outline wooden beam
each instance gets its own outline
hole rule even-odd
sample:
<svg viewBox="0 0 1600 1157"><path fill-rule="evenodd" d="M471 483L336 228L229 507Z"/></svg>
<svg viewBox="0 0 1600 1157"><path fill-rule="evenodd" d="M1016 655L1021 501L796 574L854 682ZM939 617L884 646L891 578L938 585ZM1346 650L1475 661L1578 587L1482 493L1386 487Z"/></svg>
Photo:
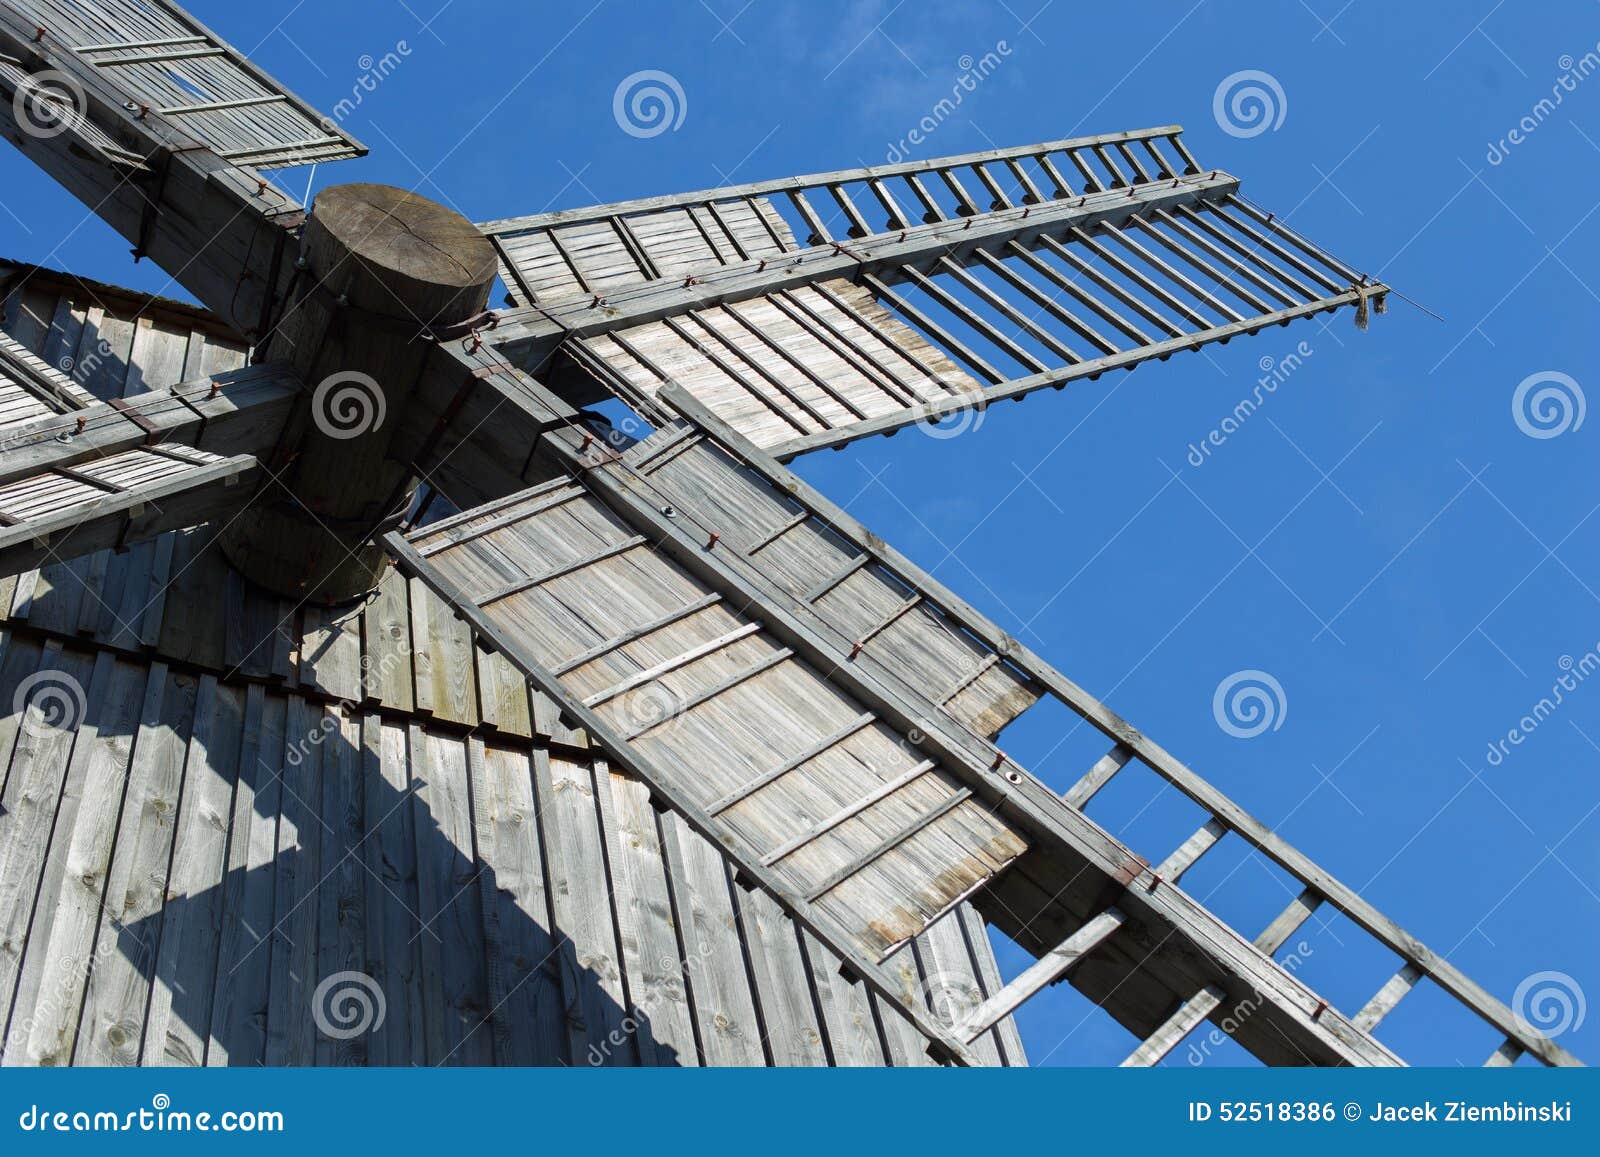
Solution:
<svg viewBox="0 0 1600 1157"><path fill-rule="evenodd" d="M1126 916L1114 906L1086 922L1064 941L1029 966L1012 981L973 1010L957 1025L957 1032L969 1043L1011 1014L1028 999L1063 976L1086 955L1102 943L1124 923Z"/></svg>
<svg viewBox="0 0 1600 1157"><path fill-rule="evenodd" d="M1203 989L1187 1001L1122 1063L1122 1067L1149 1067L1156 1064L1182 1042L1195 1027L1218 1007L1226 996L1225 990L1212 984Z"/></svg>

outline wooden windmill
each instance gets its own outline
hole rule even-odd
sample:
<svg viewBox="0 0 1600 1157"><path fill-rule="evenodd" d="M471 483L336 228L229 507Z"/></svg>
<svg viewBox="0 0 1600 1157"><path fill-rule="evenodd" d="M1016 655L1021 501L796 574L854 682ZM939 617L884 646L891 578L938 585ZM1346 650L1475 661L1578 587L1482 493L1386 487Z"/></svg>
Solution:
<svg viewBox="0 0 1600 1157"><path fill-rule="evenodd" d="M814 1017L815 1058L843 1063L851 992L907 1029L941 1063L1021 1058L1001 1037L1015 1008L1063 977L1135 1034L1129 1064L1155 1064L1208 1019L1268 1064L1401 1064L1373 1030L1413 986L1433 984L1488 1025L1490 1063L1576 1064L1570 1055L1136 729L784 468L797 455L917 424L960 422L991 404L1343 308L1382 312L1387 291L1247 200L1236 176L1200 165L1173 126L687 193L478 225L410 192L358 183L324 189L309 214L259 172L361 155L362 147L168 0L7 0L0 4L0 81L16 145L207 307L204 322L252 347L249 363L220 371L177 355L167 376L146 370L159 328L140 307L116 382L93 390L44 356L51 324L0 346L0 574L72 573L106 593L141 548L166 552L165 623L116 616L108 649L75 655L99 629L92 603L56 625L11 621L9 654L80 671L90 691L74 736L40 735L24 699L0 740L14 746L6 800L58 763L53 836L24 829L30 810L9 808L0 896L37 886L39 911L5 950L9 1008L35 1007L63 975L83 1013L38 1018L6 1060L239 1060L254 979L270 971L307 987L353 962L369 973L418 958L423 998L389 975L390 1061L474 1054L473 1033L444 1026L425 994L452 965L426 917L412 942L313 894L316 876L383 898L336 854L284 870L285 832L338 824L388 892L407 886L445 913L455 884L480 890L477 1012L496 1057L578 1062L642 1004L654 1028L617 1047L640 1059L741 1059L712 1009L729 979L689 967L733 927L731 972L749 968L759 1059L785 1064ZM1334 1009L1274 958L1322 904L1342 914L1398 957L1397 971L1360 1009ZM1299 883L1286 908L1262 930L1233 929L1184 891L1183 874L1222 839L1242 840ZM1181 847L1145 858L1110 835L1084 809L1114 775L1142 763L1210 817ZM1003 726L1050 695L1104 733L1110 748L1062 797L996 746ZM392 738L461 866L370 867ZM200 526L232 566L221 636L263 615L241 658L207 666L203 586L183 583ZM143 963L71 962L130 911L155 932ZM259 1058L321 1060L273 982ZM573 829L528 833L520 799L544 822L616 778L590 851ZM927 961L954 935L975 981L954 1007L930 997ZM139 908L123 846L170 849L161 897ZM445 640L458 629L475 713L450 732ZM116 728L109 696L143 662L119 766L92 754ZM305 781L296 734L325 720L349 747ZM549 972L520 937L549 939L560 1011L542 1021L521 979ZM1014 981L998 982L978 916L1037 957ZM641 440L611 436L584 407L619 398L652 428ZM139 760L176 741L177 834L161 826L161 766ZM640 889L631 904L584 892L584 855ZM159 727L183 672L197 682L181 726ZM106 976L123 976L149 1011L121 1020ZM19 269L6 292L24 306L46 275ZM447 504L447 517L416 519L418 485ZM549 768L581 748L586 764L570 783ZM539 741L508 755L515 714ZM332 806L284 823L304 794ZM198 986L171 978L209 951ZM878 1021L876 1062L900 1059ZM559 1056L516 1051L547 1032ZM610 1014L587 1003L586 984L613 996ZM258 814L269 797L281 810L267 836ZM691 1021L665 1049L676 1007ZM487 309L498 277L509 307ZM518 890L543 871L536 902Z"/></svg>

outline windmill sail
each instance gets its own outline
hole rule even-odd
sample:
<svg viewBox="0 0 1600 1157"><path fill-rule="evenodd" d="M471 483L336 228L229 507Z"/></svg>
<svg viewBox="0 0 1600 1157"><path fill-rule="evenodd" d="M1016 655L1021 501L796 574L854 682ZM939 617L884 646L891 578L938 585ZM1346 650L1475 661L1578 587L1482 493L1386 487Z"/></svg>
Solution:
<svg viewBox="0 0 1600 1157"><path fill-rule="evenodd" d="M330 117L322 116L170 0L96 0L92 3L2 0L0 15L0 117L9 118L7 137L129 241L136 257L150 256L211 310L249 339L268 332L284 295L291 229L304 221L301 205L258 174L260 170L363 155L366 149Z"/></svg>
<svg viewBox="0 0 1600 1157"><path fill-rule="evenodd" d="M1199 168L1174 126L924 161L815 175L486 224L516 302L530 303L560 327L558 352L536 324L505 339L531 369L551 363L549 378L582 397L584 380L659 418L662 386L674 383L780 459L1112 371L1347 305L1382 308L1387 289L1322 250L1243 197L1237 178Z"/></svg>
<svg viewBox="0 0 1600 1157"><path fill-rule="evenodd" d="M1425 975L1505 1036L1502 1052L1565 1065L1571 1057L1199 777L829 504L685 391L666 389L663 401L687 417L615 455L551 392L483 350L460 355L478 382L547 416L534 451L557 476L539 486L390 541L391 552L628 768L649 783L661 806L679 811L872 984L880 959L958 894L1037 957L1037 963L953 1027L916 1021L943 1055L1064 975L1142 1039L1128 1063L1154 1064L1205 1018L1226 1017L1234 1040L1270 1064L1401 1064L1370 1030ZM1356 1014L1337 1012L1272 957L1321 903L1331 903L1403 959L1395 978ZM1046 690L1105 733L1112 747L1065 796L1056 796L984 735L998 701L1017 711ZM1228 835L1243 839L1301 880L1303 891L1259 934L1241 934L1187 896L1178 881ZM1121 844L1082 810L1110 779L1138 762L1206 808L1208 820L1176 850L1150 860ZM888 633L922 613L965 644L961 652L932 653L926 635ZM961 708L945 693L974 673L999 670L1011 681ZM851 612L816 596L852 576L902 594L892 601L858 587ZM796 544L826 544L821 576L788 573L803 554L773 549L792 535ZM898 758L886 764L853 745L887 741ZM1254 1011L1242 1020L1227 1014L1244 1003Z"/></svg>

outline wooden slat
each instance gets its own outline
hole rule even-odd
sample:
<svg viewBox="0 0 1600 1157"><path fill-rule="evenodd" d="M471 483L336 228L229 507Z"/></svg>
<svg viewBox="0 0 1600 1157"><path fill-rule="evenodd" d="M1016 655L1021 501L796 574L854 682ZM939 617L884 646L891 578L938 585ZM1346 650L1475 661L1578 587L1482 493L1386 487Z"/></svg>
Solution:
<svg viewBox="0 0 1600 1157"><path fill-rule="evenodd" d="M1166 881L1175 883L1181 880L1183 874L1223 836L1227 831L1226 826L1212 817L1156 868L1156 874Z"/></svg>
<svg viewBox="0 0 1600 1157"><path fill-rule="evenodd" d="M958 1030L968 1042L973 1040L1013 1012L1032 996L1060 978L1080 960L1104 941L1122 925L1127 917L1114 906L1087 921L1058 946L1036 960L1001 990L988 998L958 1025Z"/></svg>
<svg viewBox="0 0 1600 1157"><path fill-rule="evenodd" d="M1118 743L1095 763L1063 796L1064 802L1071 807L1082 809L1134 756L1133 750L1125 744Z"/></svg>
<svg viewBox="0 0 1600 1157"><path fill-rule="evenodd" d="M1364 1032L1371 1032L1416 984L1422 977L1422 971L1413 964L1408 963L1400 968L1352 1019L1352 1023Z"/></svg>
<svg viewBox="0 0 1600 1157"><path fill-rule="evenodd" d="M1221 1004L1227 995L1220 986L1212 985L1203 989L1188 1000L1165 1021L1122 1063L1122 1067L1148 1067L1156 1064L1181 1043L1183 1039Z"/></svg>
<svg viewBox="0 0 1600 1157"><path fill-rule="evenodd" d="M857 716L850 722L788 759L719 798L707 806L707 815L716 816L735 806L759 790L841 743L874 722L875 717L868 712Z"/></svg>

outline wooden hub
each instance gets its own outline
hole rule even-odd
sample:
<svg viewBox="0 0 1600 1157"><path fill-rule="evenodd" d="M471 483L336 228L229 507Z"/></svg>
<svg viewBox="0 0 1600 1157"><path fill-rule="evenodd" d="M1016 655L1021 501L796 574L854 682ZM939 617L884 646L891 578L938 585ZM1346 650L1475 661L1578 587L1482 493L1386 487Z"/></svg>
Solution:
<svg viewBox="0 0 1600 1157"><path fill-rule="evenodd" d="M432 337L483 312L497 269L492 245L461 214L401 188L363 183L330 187L319 194L305 228L291 299L267 343L266 356L291 363L308 387L270 467L279 476L220 536L227 558L249 579L285 596L332 604L364 594L375 586L387 562L373 536L393 527L408 507L415 485L408 465L389 458L389 446L414 386L436 344Z"/></svg>

